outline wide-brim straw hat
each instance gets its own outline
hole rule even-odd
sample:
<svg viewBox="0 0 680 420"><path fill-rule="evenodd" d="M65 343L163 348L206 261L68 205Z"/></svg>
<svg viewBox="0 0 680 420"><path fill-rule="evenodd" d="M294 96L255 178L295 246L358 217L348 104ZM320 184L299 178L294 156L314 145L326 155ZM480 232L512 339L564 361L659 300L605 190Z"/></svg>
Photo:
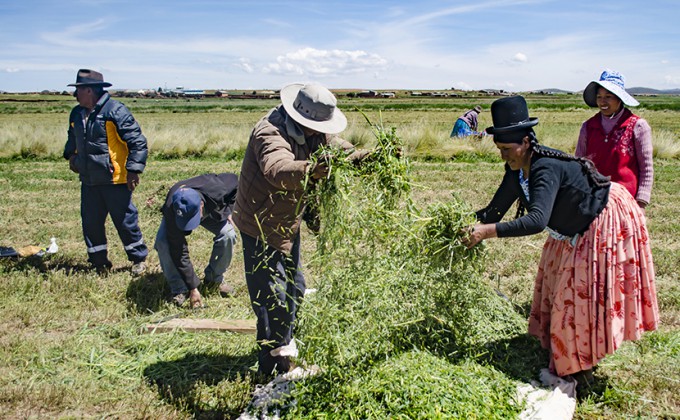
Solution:
<svg viewBox="0 0 680 420"><path fill-rule="evenodd" d="M104 81L102 74L96 71L88 69L80 69L77 74L76 82L68 85L69 86L94 86L109 87L113 84Z"/></svg>
<svg viewBox="0 0 680 420"><path fill-rule="evenodd" d="M294 83L284 87L280 93L281 101L286 112L298 123L303 126L325 134L335 134L339 133L345 129L347 125L347 120L345 116L337 107L337 101L334 95L326 88L316 83Z"/></svg>
<svg viewBox="0 0 680 420"><path fill-rule="evenodd" d="M598 88L602 87L617 96L625 105L632 106L638 106L639 102L626 92L625 87L625 78L621 73L612 70L606 69L601 74L599 79L591 81L584 90L583 95L585 103L591 107L597 107L597 102L596 100Z"/></svg>

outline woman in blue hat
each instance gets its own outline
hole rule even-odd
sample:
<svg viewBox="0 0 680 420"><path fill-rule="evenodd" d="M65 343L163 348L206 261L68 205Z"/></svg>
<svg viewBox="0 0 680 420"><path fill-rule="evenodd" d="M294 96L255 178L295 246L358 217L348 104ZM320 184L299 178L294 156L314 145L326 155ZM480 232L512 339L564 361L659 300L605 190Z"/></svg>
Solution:
<svg viewBox="0 0 680 420"><path fill-rule="evenodd" d="M638 340L643 331L656 330L659 318L651 249L643 211L624 187L598 172L591 161L540 145L532 127L538 124L538 118L529 118L526 100L520 95L497 100L490 105L494 125L487 129L506 164L503 180L488 206L476 213L479 223L472 227L464 241L469 248L491 237L514 237L535 234L547 230L549 235L544 245L535 281L529 324L529 333L539 338L543 347L550 351L550 370L560 376L574 375L580 383L592 381L592 368L605 356L614 352L624 340ZM500 222L515 201L520 201L515 220Z"/></svg>

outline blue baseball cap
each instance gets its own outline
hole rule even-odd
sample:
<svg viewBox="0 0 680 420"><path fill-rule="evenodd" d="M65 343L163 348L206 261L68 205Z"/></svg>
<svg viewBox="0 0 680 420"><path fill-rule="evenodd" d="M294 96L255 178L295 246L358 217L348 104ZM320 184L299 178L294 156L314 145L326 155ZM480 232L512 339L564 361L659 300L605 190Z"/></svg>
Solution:
<svg viewBox="0 0 680 420"><path fill-rule="evenodd" d="M175 217L176 223L179 229L185 231L191 231L198 227L201 221L201 196L196 190L189 188L179 188L173 195L171 200L173 209L175 213Z"/></svg>

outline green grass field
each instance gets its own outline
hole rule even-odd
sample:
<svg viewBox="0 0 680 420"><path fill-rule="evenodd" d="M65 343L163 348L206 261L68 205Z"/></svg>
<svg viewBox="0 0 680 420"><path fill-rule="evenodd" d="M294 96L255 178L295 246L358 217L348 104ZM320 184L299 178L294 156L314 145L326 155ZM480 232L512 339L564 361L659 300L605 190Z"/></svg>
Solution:
<svg viewBox="0 0 680 420"><path fill-rule="evenodd" d="M259 380L252 373L257 360L254 337L229 333L141 333L143 325L177 314L185 318L252 319L239 246L225 280L236 287L235 298L206 297L207 307L199 310L177 309L164 301L167 290L154 250L149 254L150 271L141 278L131 278L122 248L111 223L106 224L114 272L103 278L88 270L79 217L79 182L61 156L72 97L32 97L0 95L0 246L48 245L51 237L56 237L60 252L46 259L0 259L0 344L0 418L236 418L242 412ZM514 384L537 378L539 369L546 366L545 354L523 328L514 334L501 336L481 331L475 336L487 344L458 354L436 343L415 349L385 346L380 333L356 340L375 340L384 350L372 355L344 353L363 361L363 375L302 387L299 414L317 418L347 418L350 407L363 418L508 418L518 411L507 404ZM655 136L655 185L647 214L654 256L661 318L660 329L624 346L599 364L594 392L578 401L576 418L680 418L680 259L677 199L680 193L680 98L641 98L640 114L651 123ZM447 137L457 115L475 102L486 105L479 125L490 126L489 98L417 99L402 98L394 100L340 100L351 124L343 136L364 148L375 145L370 128L355 107L365 112L372 121L396 128L411 162L412 202L418 210L453 201L452 193L473 210L487 204L501 179L502 164L489 140L451 140ZM139 120L152 148L148 165L134 199L140 212L140 224L147 242L151 247L160 221L159 207L168 188L179 179L207 172L240 171L240 161L251 127L275 101L174 100L165 102L124 99ZM533 278L545 235L486 241L478 287L498 290L509 299L507 310L514 319L525 320L531 298ZM340 262L318 256L315 236L303 229L303 258L309 285L321 289L346 276L371 288L352 302L357 311L370 296L399 296L400 277L389 277L373 265L370 279ZM537 130L540 142L572 152L581 122L594 113L572 96L564 97L528 97L530 112L541 120ZM198 270L205 266L211 246L209 233L201 228L190 236L191 257ZM405 315L391 300L384 305L397 320ZM474 308L482 320L491 307ZM319 335L328 334L320 319ZM383 261L387 273L394 261ZM438 340L446 335L436 329ZM324 407L315 414L310 407ZM308 389L321 390L312 396Z"/></svg>

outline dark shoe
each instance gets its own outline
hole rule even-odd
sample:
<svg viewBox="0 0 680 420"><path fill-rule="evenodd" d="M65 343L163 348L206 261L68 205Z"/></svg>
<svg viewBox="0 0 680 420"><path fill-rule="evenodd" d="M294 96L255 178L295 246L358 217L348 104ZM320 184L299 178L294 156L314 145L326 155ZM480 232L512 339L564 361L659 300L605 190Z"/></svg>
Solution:
<svg viewBox="0 0 680 420"><path fill-rule="evenodd" d="M231 297L235 295L235 289L231 285L226 282L222 281L221 283L211 282L204 282L206 291L213 292L219 292L221 297Z"/></svg>
<svg viewBox="0 0 680 420"><path fill-rule="evenodd" d="M106 263L100 264L94 264L93 266L98 275L103 276L107 276L110 272L112 267L112 263L109 261L104 262Z"/></svg>
<svg viewBox="0 0 680 420"><path fill-rule="evenodd" d="M235 289L231 285L226 282L223 281L219 286L219 292L221 297L231 297L235 295Z"/></svg>
<svg viewBox="0 0 680 420"><path fill-rule="evenodd" d="M187 298L187 294L185 293L180 293L170 297L170 303L171 303L177 307L182 307L185 302L186 302Z"/></svg>
<svg viewBox="0 0 680 420"><path fill-rule="evenodd" d="M275 376L287 373L293 369L294 369L295 365L293 365L290 357L285 356L269 357L267 361L260 361L257 373L262 376L269 377Z"/></svg>
<svg viewBox="0 0 680 420"><path fill-rule="evenodd" d="M576 390L579 395L589 392L594 384L595 380L591 369L587 369L573 374L571 375L577 382Z"/></svg>
<svg viewBox="0 0 680 420"><path fill-rule="evenodd" d="M135 276L140 276L145 273L147 269L147 264L143 261L139 261L141 262L134 263L131 268L130 270L132 275Z"/></svg>

